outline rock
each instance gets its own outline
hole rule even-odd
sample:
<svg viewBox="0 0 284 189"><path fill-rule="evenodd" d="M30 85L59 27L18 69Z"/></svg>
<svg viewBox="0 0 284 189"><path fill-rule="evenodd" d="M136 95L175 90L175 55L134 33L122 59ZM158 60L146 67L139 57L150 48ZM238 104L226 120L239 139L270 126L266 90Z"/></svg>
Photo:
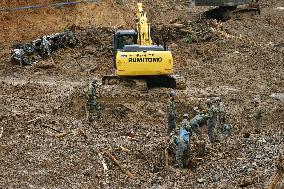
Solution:
<svg viewBox="0 0 284 189"><path fill-rule="evenodd" d="M176 6L173 8L177 11L179 11L183 10L183 7L182 6Z"/></svg>
<svg viewBox="0 0 284 189"><path fill-rule="evenodd" d="M257 155L256 154L255 159L263 159L264 155Z"/></svg>
<svg viewBox="0 0 284 189"><path fill-rule="evenodd" d="M257 141L260 143L266 143L267 141L263 138L262 138Z"/></svg>
<svg viewBox="0 0 284 189"><path fill-rule="evenodd" d="M273 93L269 96L272 98L277 100L284 101L284 93Z"/></svg>
<svg viewBox="0 0 284 189"><path fill-rule="evenodd" d="M243 134L244 139L245 138L249 138L250 137L250 133L247 132Z"/></svg>
<svg viewBox="0 0 284 189"><path fill-rule="evenodd" d="M160 109L157 111L157 115L160 116L164 116L165 114L165 112Z"/></svg>
<svg viewBox="0 0 284 189"><path fill-rule="evenodd" d="M255 167L257 167L257 163L255 162L254 162L251 164Z"/></svg>
<svg viewBox="0 0 284 189"><path fill-rule="evenodd" d="M182 24L178 23L174 23L173 25L172 23L172 27L177 28L182 28L186 27Z"/></svg>
<svg viewBox="0 0 284 189"><path fill-rule="evenodd" d="M196 180L198 181L196 182L200 183L204 183L205 181L205 179L201 178Z"/></svg>
<svg viewBox="0 0 284 189"><path fill-rule="evenodd" d="M284 7L278 7L275 9L280 10L284 10Z"/></svg>
<svg viewBox="0 0 284 189"><path fill-rule="evenodd" d="M220 179L221 178L217 175L214 175L213 178L213 182L218 182Z"/></svg>

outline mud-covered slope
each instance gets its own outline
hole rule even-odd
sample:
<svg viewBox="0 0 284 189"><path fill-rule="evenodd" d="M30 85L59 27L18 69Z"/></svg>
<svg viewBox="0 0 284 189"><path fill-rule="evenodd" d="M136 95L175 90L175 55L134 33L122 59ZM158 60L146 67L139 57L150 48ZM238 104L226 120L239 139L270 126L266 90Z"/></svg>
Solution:
<svg viewBox="0 0 284 189"><path fill-rule="evenodd" d="M3 33L5 51L1 51L0 58L0 128L3 132L0 138L0 188L239 188L245 185L249 188L265 188L276 170L275 162L284 149L283 133L284 127L284 102L271 97L271 93L284 93L283 61L284 55L283 10L276 8L281 6L282 0L262 1L262 15L246 14L216 26L212 25L212 21L198 19L200 13L204 8L193 7L189 13L185 1L144 1L147 10L157 33L170 30L170 39L168 44L174 55L176 72L187 78L187 89L176 93L177 123L185 112L193 116L193 107L197 105L203 107L205 98L212 96L220 96L229 114L228 120L233 126L232 136L219 135L219 143L212 145L208 141L205 128L203 128L203 135L206 143L205 156L199 156L199 142L193 139L191 145L191 163L187 170L179 174L166 170L164 152L168 141L165 133L166 121L166 107L167 95L170 89L156 88L143 93L132 88L123 86L98 86L98 99L102 107L102 118L89 125L86 121L86 95L89 79L95 77L100 79L103 75L113 73L111 44L113 32L120 23L123 28L129 28L132 24L132 14L135 2L129 0L125 6L119 6L113 1L101 1L100 3L38 12L34 11L24 17L21 12L15 13L18 18L1 16L5 21L9 34ZM52 59L42 61L33 67L21 67L10 63L8 49L13 40L31 40L43 34L52 33L61 29L66 23L77 25L76 37L80 43L73 49L63 49L52 55ZM255 133L254 121L251 117L253 110L251 101L254 95L262 95L263 122L261 134ZM86 11L87 7L102 8L102 15L120 12L124 20L118 24L109 21L120 18L114 17L102 16ZM108 151L128 170L134 175L134 179L128 178L107 156ZM69 15L63 16L68 11L79 11L85 9L78 21ZM53 23L49 29L42 29L35 15L46 18L43 24ZM21 17L31 19L28 25L22 24L20 29L15 26ZM95 22L88 23L92 16L101 21L99 28ZM107 168L105 172L99 153L104 158ZM61 26L54 17L67 20ZM182 25L182 28L169 23L171 19ZM135 133L137 141L128 137L131 131ZM174 155L170 154L170 165L174 167ZM122 151L119 146L129 149L130 152Z"/></svg>

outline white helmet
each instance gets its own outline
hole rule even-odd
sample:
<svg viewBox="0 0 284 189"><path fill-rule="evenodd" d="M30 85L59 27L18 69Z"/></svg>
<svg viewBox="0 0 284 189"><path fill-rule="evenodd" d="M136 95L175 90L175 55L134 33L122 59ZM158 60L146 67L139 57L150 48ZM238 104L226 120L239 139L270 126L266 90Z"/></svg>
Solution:
<svg viewBox="0 0 284 189"><path fill-rule="evenodd" d="M212 103L211 99L206 99L205 103L208 105L211 105Z"/></svg>
<svg viewBox="0 0 284 189"><path fill-rule="evenodd" d="M174 90L170 91L170 94L168 95L172 96L176 96L176 92Z"/></svg>

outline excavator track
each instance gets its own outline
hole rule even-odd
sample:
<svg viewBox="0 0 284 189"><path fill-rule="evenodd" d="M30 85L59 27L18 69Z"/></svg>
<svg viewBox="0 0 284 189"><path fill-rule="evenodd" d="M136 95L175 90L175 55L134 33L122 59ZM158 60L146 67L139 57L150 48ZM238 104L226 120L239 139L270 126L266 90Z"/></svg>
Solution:
<svg viewBox="0 0 284 189"><path fill-rule="evenodd" d="M102 83L105 85L121 85L135 89L145 92L150 88L156 88L160 87L171 88L181 90L185 90L186 88L186 81L184 77L178 75L162 76L147 76L127 77L122 77L114 75L107 75L102 78Z"/></svg>
<svg viewBox="0 0 284 189"><path fill-rule="evenodd" d="M186 88L186 79L184 77L177 75L173 75L171 76L174 80L175 84L175 88L179 90L185 90Z"/></svg>
<svg viewBox="0 0 284 189"><path fill-rule="evenodd" d="M127 87L134 88L140 91L144 92L148 90L147 85L147 81L139 78L122 77L113 75L107 75L102 78L102 84L105 85L122 85Z"/></svg>

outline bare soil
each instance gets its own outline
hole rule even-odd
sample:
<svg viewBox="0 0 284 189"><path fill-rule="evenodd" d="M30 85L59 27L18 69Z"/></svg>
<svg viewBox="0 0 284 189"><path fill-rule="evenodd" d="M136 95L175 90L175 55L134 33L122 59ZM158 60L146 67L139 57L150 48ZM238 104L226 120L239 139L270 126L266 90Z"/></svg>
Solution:
<svg viewBox="0 0 284 189"><path fill-rule="evenodd" d="M178 173L165 169L165 159L164 150L167 146L166 125L166 103L170 89L155 88L143 93L137 90L122 86L108 86L100 85L98 89L98 99L102 106L102 118L89 125L86 121L86 93L89 81L93 76L100 79L103 75L113 73L112 52L112 34L118 27L125 28L134 27L133 14L136 2L128 0L125 6L118 5L113 1L108 0L62 8L53 9L49 8L0 14L0 132L3 127L3 133L0 139L0 188L238 188L242 187L253 188L266 188L276 170L275 162L284 149L284 102L270 97L271 93L284 93L284 11L278 7L283 6L282 0L261 1L262 15L251 13L240 14L216 27L210 20L200 20L200 14L208 8L192 7L184 0L168 1L143 1L156 33L168 32L170 38L168 44L174 55L176 73L187 78L187 90L177 92L177 124L185 112L193 116L193 106L204 106L204 99L213 96L220 96L229 113L229 121L233 127L233 132L230 137L219 135L220 142L213 145L209 143L206 134L206 128L203 128L206 145L205 156L199 157L198 141L193 140L191 144L191 164L184 172ZM42 61L33 67L21 67L10 62L10 47L13 43L33 40L40 36L62 31L68 25L77 25L76 36L79 42L75 49L63 49L52 55L52 59ZM254 128L252 97L259 94L262 100L263 122L261 133L257 134ZM128 178L104 153L110 151L122 165L134 175L134 179ZM26 6L27 2L5 1L0 5L4 7ZM105 172L98 153L102 154L109 171ZM131 131L135 133L137 141L131 140L128 136ZM129 149L130 154L117 149L120 145ZM175 26L173 22L182 24L182 29ZM170 163L174 167L174 160L172 155ZM249 138L244 137L246 133L250 134ZM41 1L32 1L36 4Z"/></svg>

